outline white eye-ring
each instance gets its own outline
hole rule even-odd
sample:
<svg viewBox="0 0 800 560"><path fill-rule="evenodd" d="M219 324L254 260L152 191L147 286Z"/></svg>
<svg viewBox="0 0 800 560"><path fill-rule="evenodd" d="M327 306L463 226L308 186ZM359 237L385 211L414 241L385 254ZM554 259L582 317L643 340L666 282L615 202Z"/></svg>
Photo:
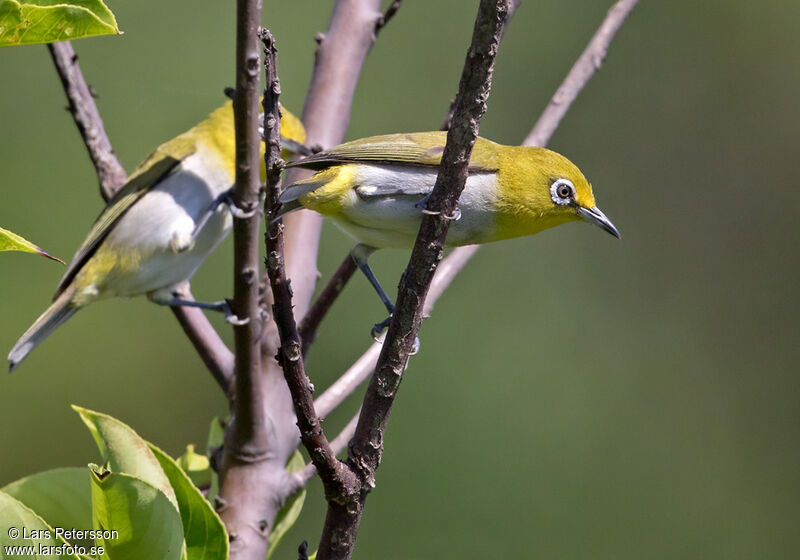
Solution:
<svg viewBox="0 0 800 560"><path fill-rule="evenodd" d="M568 205L574 202L575 194L575 187L569 179L560 178L553 182L550 189L552 201L559 205Z"/></svg>

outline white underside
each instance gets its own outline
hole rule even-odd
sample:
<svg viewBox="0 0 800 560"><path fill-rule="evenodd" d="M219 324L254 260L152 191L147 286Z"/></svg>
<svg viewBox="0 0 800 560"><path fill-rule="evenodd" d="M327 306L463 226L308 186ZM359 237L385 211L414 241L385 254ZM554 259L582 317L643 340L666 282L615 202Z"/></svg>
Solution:
<svg viewBox="0 0 800 560"><path fill-rule="evenodd" d="M196 225L217 197L231 187L229 175L221 165L215 164L215 154L198 152L185 160L178 169L135 203L113 228L101 247L122 255L139 252L147 256L135 271L110 275L99 289L98 297L121 296L132 296L159 291L171 291L174 287L191 278L202 263L226 236L232 227L232 219L226 205L219 206L191 244L191 237Z"/></svg>
<svg viewBox="0 0 800 560"><path fill-rule="evenodd" d="M358 186L349 192L345 201L341 218L336 218L337 225L359 242L375 247L408 247L412 245L418 233L423 213L415 204L431 191L436 180L437 170L423 167L416 168L382 165L361 165L359 169ZM492 214L485 209L494 207L497 196L497 177L492 172L469 175L458 205L462 217L451 224L447 239L448 245L464 245L484 241L495 230Z"/></svg>

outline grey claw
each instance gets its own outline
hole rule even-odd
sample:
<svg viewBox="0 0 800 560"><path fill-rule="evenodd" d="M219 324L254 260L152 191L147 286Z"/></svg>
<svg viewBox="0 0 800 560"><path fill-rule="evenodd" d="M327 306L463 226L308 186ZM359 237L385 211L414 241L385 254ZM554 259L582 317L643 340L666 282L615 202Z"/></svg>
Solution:
<svg viewBox="0 0 800 560"><path fill-rule="evenodd" d="M258 211L258 207L252 208L251 210L247 211L237 206L228 192L225 197L225 201L231 213L235 218L240 219L247 219L251 218L256 215Z"/></svg>
<svg viewBox="0 0 800 560"><path fill-rule="evenodd" d="M222 305L221 309L224 314L225 321L234 326L242 326L246 325L250 322L250 318L241 319L236 315L232 311L229 300L225 300Z"/></svg>
<svg viewBox="0 0 800 560"><path fill-rule="evenodd" d="M380 342L380 336L382 332L386 329L391 321L392 317L391 315L384 320L374 325L370 332L371 336L376 342Z"/></svg>

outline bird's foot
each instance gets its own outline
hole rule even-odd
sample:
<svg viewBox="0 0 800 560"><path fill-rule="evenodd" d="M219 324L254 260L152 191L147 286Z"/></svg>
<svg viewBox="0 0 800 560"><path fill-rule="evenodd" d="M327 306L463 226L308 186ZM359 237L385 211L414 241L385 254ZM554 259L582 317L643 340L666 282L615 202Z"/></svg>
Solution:
<svg viewBox="0 0 800 560"><path fill-rule="evenodd" d="M259 209L257 205L249 210L246 210L238 206L233 200L229 190L224 196L224 200L233 216L238 219L248 219L255 216Z"/></svg>
<svg viewBox="0 0 800 560"><path fill-rule="evenodd" d="M373 339L377 342L382 342L381 334L389 325L393 315L389 315L386 319L374 325L371 331L371 335ZM420 340L418 336L415 339L415 340L409 355L415 355L419 352L420 346Z"/></svg>
<svg viewBox="0 0 800 560"><path fill-rule="evenodd" d="M442 215L443 219L450 221L457 221L461 218L462 214L460 209L456 207L451 215L444 215L439 211L434 211L429 209L427 204L430 196L429 194L419 201L413 205L417 208L420 209L423 214L434 215Z"/></svg>

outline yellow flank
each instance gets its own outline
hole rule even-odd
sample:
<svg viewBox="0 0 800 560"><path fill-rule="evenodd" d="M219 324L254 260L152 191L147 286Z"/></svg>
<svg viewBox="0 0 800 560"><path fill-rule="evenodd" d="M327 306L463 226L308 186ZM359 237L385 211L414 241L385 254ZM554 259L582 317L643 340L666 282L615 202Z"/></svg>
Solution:
<svg viewBox="0 0 800 560"><path fill-rule="evenodd" d="M97 300L117 296L113 289L114 280L135 273L148 256L139 251L116 251L103 244L98 250L76 276L74 283L76 290L75 296L71 299L73 306L80 307Z"/></svg>

